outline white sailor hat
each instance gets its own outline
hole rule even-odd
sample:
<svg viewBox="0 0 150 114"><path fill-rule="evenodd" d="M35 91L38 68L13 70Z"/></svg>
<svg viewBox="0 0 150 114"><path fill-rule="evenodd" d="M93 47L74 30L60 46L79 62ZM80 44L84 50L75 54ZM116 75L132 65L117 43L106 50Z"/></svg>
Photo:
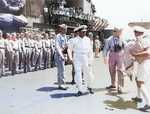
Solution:
<svg viewBox="0 0 150 114"><path fill-rule="evenodd" d="M56 35L55 32L52 32L51 35Z"/></svg>
<svg viewBox="0 0 150 114"><path fill-rule="evenodd" d="M135 26L133 27L134 31L145 33L144 32L146 31L145 28L144 28L140 26Z"/></svg>
<svg viewBox="0 0 150 114"><path fill-rule="evenodd" d="M66 24L63 24L59 25L60 28L67 29L67 25Z"/></svg>
<svg viewBox="0 0 150 114"><path fill-rule="evenodd" d="M78 31L81 32L87 31L86 27L87 29L87 26L86 25L82 25L78 27Z"/></svg>
<svg viewBox="0 0 150 114"><path fill-rule="evenodd" d="M123 28L119 26L115 26L114 29L114 30L121 31L123 30Z"/></svg>

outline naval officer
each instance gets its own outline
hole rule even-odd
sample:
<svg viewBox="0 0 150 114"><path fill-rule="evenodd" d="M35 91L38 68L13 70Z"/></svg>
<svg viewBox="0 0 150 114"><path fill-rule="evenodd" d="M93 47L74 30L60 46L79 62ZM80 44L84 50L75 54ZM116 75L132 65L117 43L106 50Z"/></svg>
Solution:
<svg viewBox="0 0 150 114"><path fill-rule="evenodd" d="M94 77L92 71L91 65L93 62L93 53L91 43L89 38L85 36L87 29L86 31L87 26L83 25L78 28L79 34L78 36L71 40L69 45L68 52L70 60L73 62L75 71L75 81L77 84L78 89L78 93L76 95L77 97L82 95L82 70L83 72L84 78L88 79L87 80L88 89L92 95L93 94L94 94L92 90L93 80L94 82ZM73 58L72 56L72 52L74 52L73 54Z"/></svg>

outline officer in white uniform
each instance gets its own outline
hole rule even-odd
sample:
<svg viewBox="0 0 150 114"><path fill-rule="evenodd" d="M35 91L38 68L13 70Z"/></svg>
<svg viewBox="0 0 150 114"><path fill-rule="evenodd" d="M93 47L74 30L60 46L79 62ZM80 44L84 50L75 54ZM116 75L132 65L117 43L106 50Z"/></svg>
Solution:
<svg viewBox="0 0 150 114"><path fill-rule="evenodd" d="M87 29L86 31L87 26L83 25L79 27L78 32L79 30L79 35L72 40L71 41L69 45L68 53L71 61L73 62L75 70L75 80L77 84L78 90L78 92L76 96L78 96L82 95L82 71L83 69L84 78L88 79L87 80L88 90L89 90L91 94L93 94L92 87L94 79L94 77L92 71L91 64L92 64L94 60L93 59L93 55L91 43L89 38L85 36ZM74 52L73 57L72 59L72 51Z"/></svg>
<svg viewBox="0 0 150 114"><path fill-rule="evenodd" d="M0 79L2 75L5 75L4 63L5 49L5 41L3 37L2 39L3 33L0 29Z"/></svg>

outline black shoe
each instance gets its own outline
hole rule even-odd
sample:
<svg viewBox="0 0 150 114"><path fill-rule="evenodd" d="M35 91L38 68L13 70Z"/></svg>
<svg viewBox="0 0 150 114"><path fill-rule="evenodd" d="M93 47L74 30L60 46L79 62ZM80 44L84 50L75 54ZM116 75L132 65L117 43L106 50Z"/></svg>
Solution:
<svg viewBox="0 0 150 114"><path fill-rule="evenodd" d="M6 76L6 74L4 73L2 73L2 76Z"/></svg>
<svg viewBox="0 0 150 114"><path fill-rule="evenodd" d="M82 93L83 92L79 91L78 92L76 95L76 97L78 97L82 95Z"/></svg>
<svg viewBox="0 0 150 114"><path fill-rule="evenodd" d="M92 88L87 87L90 93L93 94L94 94L94 91L93 93Z"/></svg>
<svg viewBox="0 0 150 114"><path fill-rule="evenodd" d="M64 90L70 89L68 88L70 87L65 87L59 86L59 89Z"/></svg>
<svg viewBox="0 0 150 114"><path fill-rule="evenodd" d="M18 71L16 71L15 74L20 74L20 72Z"/></svg>
<svg viewBox="0 0 150 114"><path fill-rule="evenodd" d="M55 65L51 64L51 68L54 68L54 66Z"/></svg>
<svg viewBox="0 0 150 114"><path fill-rule="evenodd" d="M43 68L39 68L39 70L43 70Z"/></svg>
<svg viewBox="0 0 150 114"><path fill-rule="evenodd" d="M82 85L86 84L85 83L84 79L83 81L82 79Z"/></svg>
<svg viewBox="0 0 150 114"><path fill-rule="evenodd" d="M142 99L140 98L136 97L131 99L134 101L137 102L142 102Z"/></svg>
<svg viewBox="0 0 150 114"><path fill-rule="evenodd" d="M27 71L24 71L24 73L27 73Z"/></svg>
<svg viewBox="0 0 150 114"><path fill-rule="evenodd" d="M28 72L32 72L33 70L32 69L28 69L27 73Z"/></svg>
<svg viewBox="0 0 150 114"><path fill-rule="evenodd" d="M27 73L27 69L25 67L24 69L24 73Z"/></svg>
<svg viewBox="0 0 150 114"><path fill-rule="evenodd" d="M118 87L118 93L122 93L121 87Z"/></svg>
<svg viewBox="0 0 150 114"><path fill-rule="evenodd" d="M70 84L74 85L75 83L76 85L75 81L72 81Z"/></svg>
<svg viewBox="0 0 150 114"><path fill-rule="evenodd" d="M144 111L145 112L150 109L150 105L149 107L147 104L142 108L139 108L140 111Z"/></svg>
<svg viewBox="0 0 150 114"><path fill-rule="evenodd" d="M34 71L38 71L37 67L35 67Z"/></svg>
<svg viewBox="0 0 150 114"><path fill-rule="evenodd" d="M116 88L116 86L111 85L107 87L105 88L107 89Z"/></svg>

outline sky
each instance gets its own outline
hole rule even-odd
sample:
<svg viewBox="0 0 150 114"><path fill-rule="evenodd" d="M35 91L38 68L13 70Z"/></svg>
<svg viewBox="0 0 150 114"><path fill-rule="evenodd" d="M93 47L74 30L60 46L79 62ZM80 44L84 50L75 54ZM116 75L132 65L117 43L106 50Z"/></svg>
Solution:
<svg viewBox="0 0 150 114"><path fill-rule="evenodd" d="M123 28L122 37L125 39L135 39L135 37L133 33L133 28L129 27L128 24L128 23L133 22L150 22L150 0L92 0L92 2L95 6L97 11L95 15L108 20L109 26L105 29L112 29L116 26L122 27Z"/></svg>

